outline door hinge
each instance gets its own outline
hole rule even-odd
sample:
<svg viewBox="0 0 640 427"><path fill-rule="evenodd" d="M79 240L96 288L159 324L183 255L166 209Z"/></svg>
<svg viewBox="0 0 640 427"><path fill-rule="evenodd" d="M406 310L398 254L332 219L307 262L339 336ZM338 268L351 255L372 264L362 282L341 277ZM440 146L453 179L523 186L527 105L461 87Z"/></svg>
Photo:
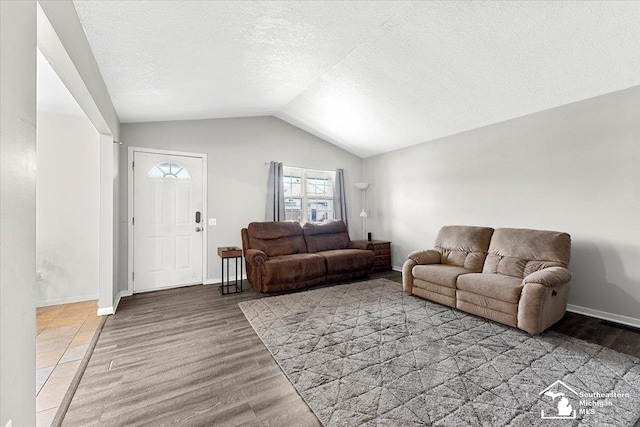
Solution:
<svg viewBox="0 0 640 427"><path fill-rule="evenodd" d="M134 169L135 162L132 162L132 169Z"/></svg>
<svg viewBox="0 0 640 427"><path fill-rule="evenodd" d="M136 273L132 272L132 280L134 280L134 274Z"/></svg>
<svg viewBox="0 0 640 427"><path fill-rule="evenodd" d="M136 218L132 217L132 225L135 225L135 219Z"/></svg>

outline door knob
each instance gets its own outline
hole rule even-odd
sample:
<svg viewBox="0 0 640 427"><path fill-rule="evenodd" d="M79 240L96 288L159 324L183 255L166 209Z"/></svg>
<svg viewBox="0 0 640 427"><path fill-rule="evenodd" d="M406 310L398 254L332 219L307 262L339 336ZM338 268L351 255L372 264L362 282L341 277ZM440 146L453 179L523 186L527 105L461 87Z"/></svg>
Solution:
<svg viewBox="0 0 640 427"><path fill-rule="evenodd" d="M196 226L195 231L198 232L202 231L202 228L201 227L197 227Z"/></svg>

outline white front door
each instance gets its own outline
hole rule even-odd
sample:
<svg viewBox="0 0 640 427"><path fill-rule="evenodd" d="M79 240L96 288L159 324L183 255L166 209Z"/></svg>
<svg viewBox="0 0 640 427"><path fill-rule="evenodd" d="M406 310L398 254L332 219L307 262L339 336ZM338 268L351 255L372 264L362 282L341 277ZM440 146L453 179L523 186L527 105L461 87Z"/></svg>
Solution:
<svg viewBox="0 0 640 427"><path fill-rule="evenodd" d="M146 291L191 284L202 283L203 273L203 232L205 219L203 213L203 158L135 151L134 156L133 185L134 192L133 221L133 288L134 292Z"/></svg>

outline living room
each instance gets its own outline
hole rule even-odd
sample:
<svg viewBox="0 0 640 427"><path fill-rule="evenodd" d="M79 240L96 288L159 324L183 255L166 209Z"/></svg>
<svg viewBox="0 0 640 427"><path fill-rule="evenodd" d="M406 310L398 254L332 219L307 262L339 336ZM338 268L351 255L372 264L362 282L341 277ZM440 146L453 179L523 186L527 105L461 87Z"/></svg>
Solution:
<svg viewBox="0 0 640 427"><path fill-rule="evenodd" d="M151 93L162 88L134 89L133 100L115 96L110 77L132 51L122 57L99 47L111 39L115 50L132 40L131 27L123 25L119 35L105 36L99 30L118 22L118 8L106 5L102 15L114 15L96 27L86 27L86 46L95 56L95 69L102 73L118 115L131 117L100 134L111 134L119 176L112 187L113 276L103 314L129 295L128 181L129 147L206 154L208 163L206 218L216 218L216 226L207 226L206 282L217 283L223 275L214 249L230 245L241 246L240 229L264 218L269 161L278 161L288 166L328 171L344 168L351 240L363 239L360 214L364 206L356 182L370 183L366 191L367 229L375 239L391 241L393 270L400 271L409 252L432 247L441 226L453 224L557 230L569 233L572 239L571 270L573 276L568 310L635 328L640 327L639 211L640 189L638 137L640 133L637 29L630 24L639 13L636 3L600 4L582 9L563 3L554 15L542 5L538 16L525 18L527 9L505 12L515 26L527 23L527 32L539 22L573 23L562 31L550 24L532 37L549 37L522 50L508 44L514 38L497 31L497 40L480 52L486 59L479 60L469 40L437 49L440 63L453 64L455 48L466 47L456 66L447 64L455 79L438 78L426 91L425 62L417 62L394 44L398 29L420 20L398 6L379 6L350 31L329 37L332 44L342 39L354 49L352 56L322 69L318 79L305 77L309 90L301 83L282 86L289 107L279 110L267 103L278 96L247 91L216 76L220 99L230 98L228 111L153 113ZM32 336L28 319L35 307L31 278L31 266L3 259L2 280L2 412L0 424L28 425L33 407L24 396L34 391L31 384L11 397L14 369L29 377L23 355L33 351L33 344L22 342L21 334ZM21 8L3 1L3 39L33 47L35 43L35 2L24 2L28 12L14 11ZM19 62L21 74L36 67L3 43L3 141L13 139L5 106L14 103L29 105L29 97L5 91L5 70ZM279 70L265 77L262 70L274 65L251 50L241 60L251 63L246 67L272 84L280 80ZM16 248L15 258L31 259L33 250L18 241L32 237L6 234L4 212L2 246ZM469 5L467 21L450 20L447 25L479 25L491 8ZM94 5L69 2L86 26L101 11ZM427 49L417 36L407 49L423 59ZM33 227L16 203L16 229ZM319 19L332 8L300 12L299 18ZM175 104L185 106L197 92L192 86ZM5 159L3 155L3 194L17 192L5 178ZM90 84L87 92L102 103L105 95ZM48 16L55 28L56 6L48 5ZM304 57L314 51L305 46L291 51ZM327 15L337 28L349 27L345 21ZM67 46L69 56L79 64L77 56L77 46ZM24 159L24 146L16 145L17 158ZM297 83L294 71L280 79ZM381 52L367 58L371 43ZM96 76L81 65L78 74ZM4 22L13 16L22 28ZM281 27L267 25L275 37ZM379 33L372 30L374 21L382 25ZM439 3L434 9L454 13ZM534 72L524 72L542 58ZM567 37L561 44L554 30ZM140 18L128 9L127 19ZM248 98L241 103L234 90ZM137 68L133 76L150 72ZM103 123L109 124L109 115L103 112ZM60 34L61 40L78 34ZM164 14L159 22L172 22ZM263 31L254 37L268 38ZM4 346L11 341L17 349Z"/></svg>

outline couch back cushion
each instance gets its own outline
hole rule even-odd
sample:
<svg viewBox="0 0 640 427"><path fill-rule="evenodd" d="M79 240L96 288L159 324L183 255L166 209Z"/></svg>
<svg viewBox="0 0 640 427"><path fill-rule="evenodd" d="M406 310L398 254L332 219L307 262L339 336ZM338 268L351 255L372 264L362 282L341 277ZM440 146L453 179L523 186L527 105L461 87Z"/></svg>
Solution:
<svg viewBox="0 0 640 427"><path fill-rule="evenodd" d="M307 247L302 232L302 228L298 222L253 222L248 225L247 230L248 244L250 248L263 251L267 256L272 257L283 255L288 255L307 252Z"/></svg>
<svg viewBox="0 0 640 427"><path fill-rule="evenodd" d="M569 234L562 232L538 230L506 228L501 228L494 231L489 248L489 252L483 268L483 273L496 273L519 278L523 278L529 274L544 268L555 266L568 267L571 249L571 239Z"/></svg>
<svg viewBox="0 0 640 427"><path fill-rule="evenodd" d="M344 249L348 248L350 241L346 225L342 220L334 220L322 224L318 224L309 222L303 226L303 232L309 253L312 253L329 250Z"/></svg>
<svg viewBox="0 0 640 427"><path fill-rule="evenodd" d="M485 227L463 226L454 225L442 227L436 239L435 245L435 249L441 253L441 263L447 265L451 265L465 268L474 272L481 272L483 267L491 239L493 229Z"/></svg>

